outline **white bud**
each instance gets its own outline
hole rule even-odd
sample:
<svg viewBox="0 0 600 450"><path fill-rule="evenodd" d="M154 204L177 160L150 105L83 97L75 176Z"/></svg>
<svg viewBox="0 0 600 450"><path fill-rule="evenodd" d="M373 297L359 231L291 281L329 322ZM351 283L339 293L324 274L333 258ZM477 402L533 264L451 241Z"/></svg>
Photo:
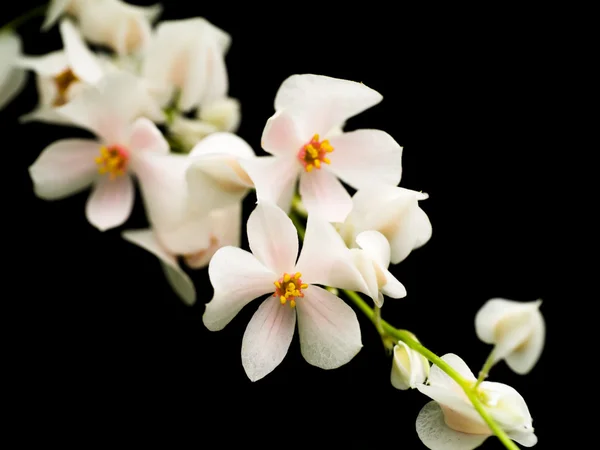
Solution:
<svg viewBox="0 0 600 450"><path fill-rule="evenodd" d="M393 360L391 374L391 382L394 387L401 390L406 390L411 388L415 388L417 384L424 383L428 376L430 367L429 363L425 357L417 352L409 348L404 342L400 341L393 349Z"/></svg>

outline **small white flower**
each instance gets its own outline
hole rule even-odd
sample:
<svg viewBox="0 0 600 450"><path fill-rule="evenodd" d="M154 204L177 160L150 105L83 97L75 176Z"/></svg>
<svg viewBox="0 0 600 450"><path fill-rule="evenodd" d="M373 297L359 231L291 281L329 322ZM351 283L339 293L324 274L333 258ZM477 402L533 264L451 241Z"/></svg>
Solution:
<svg viewBox="0 0 600 450"><path fill-rule="evenodd" d="M494 362L504 359L509 367L515 372L523 375L529 373L538 361L543 350L545 339L545 322L539 308L543 301L519 302L499 298L495 298L487 301L477 313L475 319L476 332L479 339L486 343L495 345L493 352Z"/></svg>
<svg viewBox="0 0 600 450"><path fill-rule="evenodd" d="M15 33L8 31L0 31L0 110L20 93L26 82L26 72L16 65L16 63L21 54L22 44L20 37Z"/></svg>
<svg viewBox="0 0 600 450"><path fill-rule="evenodd" d="M411 349L404 343L404 342L400 341L394 346L393 353L393 359L391 373L391 384L397 389L404 390L416 388L418 384L424 383L429 374L430 366L428 360L422 355Z"/></svg>
<svg viewBox="0 0 600 450"><path fill-rule="evenodd" d="M214 296L207 306L202 320L209 330L216 331L225 327L243 307L257 297L270 294L263 302L253 316L245 331L242 344L242 363L248 377L253 381L260 380L280 364L287 352L293 336L297 316L301 351L307 362L323 369L333 369L349 362L362 347L359 323L353 310L339 298L322 288L312 285L313 280L300 273L318 261L301 256L296 264L299 245L297 231L289 217L279 208L271 204L259 202L247 221L248 240L252 253L233 247L223 247L216 252L209 265L209 276L214 289ZM310 244L308 235L305 239L305 245ZM328 252L325 246L321 254Z"/></svg>
<svg viewBox="0 0 600 450"><path fill-rule="evenodd" d="M337 177L356 189L382 184L394 186L400 181L402 149L390 135L380 130L359 130L339 134L339 127L349 118L379 103L382 95L360 83L316 75L294 75L283 82L275 100L276 112L267 122L262 137L262 148L273 156L263 157L245 163L245 168L255 183L258 199L275 203L285 210L289 210L296 183L299 177L299 189L303 203L309 213L318 213L330 222L343 222L353 205L350 196ZM296 99L304 96L302 102Z"/></svg>
<svg viewBox="0 0 600 450"><path fill-rule="evenodd" d="M423 407L416 420L417 434L426 447L432 450L469 450L479 447L492 433L458 384L434 364L429 373L428 385L422 384L416 386L421 392L434 400ZM532 426L532 419L523 397L513 388L504 384L483 381L476 390L478 396L492 417L511 439L526 447L534 446L538 441ZM453 354L446 354L441 358L458 372L461 376L474 385L476 380L472 372L461 358Z"/></svg>
<svg viewBox="0 0 600 450"><path fill-rule="evenodd" d="M386 236L391 248L390 260L394 265L405 259L411 251L422 246L430 239L432 232L431 224L427 215L420 207L418 202L428 198L427 194L399 187L389 186L380 186L358 190L352 198L352 210L344 222L336 226L349 247L354 247L358 245L356 238L362 231L375 230Z"/></svg>

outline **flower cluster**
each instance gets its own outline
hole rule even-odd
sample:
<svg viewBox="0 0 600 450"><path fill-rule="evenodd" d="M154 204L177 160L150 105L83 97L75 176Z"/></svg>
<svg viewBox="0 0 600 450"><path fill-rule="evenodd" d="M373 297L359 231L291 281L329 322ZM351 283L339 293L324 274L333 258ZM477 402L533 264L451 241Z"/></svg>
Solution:
<svg viewBox="0 0 600 450"><path fill-rule="evenodd" d="M146 229L123 229L121 237L157 256L173 289L188 306L196 302L195 286L180 261L190 269L207 268L214 293L203 314L203 324L211 331L222 330L251 300L263 299L246 328L241 345L241 362L249 379L256 382L273 371L285 358L297 325L301 352L306 362L323 369L335 369L349 362L362 348L361 328L355 310L339 296L340 291L373 321L392 357L391 384L398 389L417 389L433 400L422 408L415 425L419 437L429 449L472 450L494 433L509 447L510 438L528 447L537 442L524 398L504 384L485 381L492 366L503 359L517 374L529 373L542 353L545 336L544 321L539 311L541 301L527 302L493 299L484 305L475 318L476 333L483 342L495 345L478 379L457 355L434 356L412 333L394 328L380 317L385 298L402 299L409 293L389 269L429 241L433 228L420 203L429 197L426 193L400 187L403 149L389 133L376 129L345 130L347 120L380 103L383 95L361 83L314 74L291 75L283 81L276 95L273 114L266 122L259 145L269 156L257 156L251 145L235 134L240 121L240 102L228 96L228 74L224 59L232 41L228 34L201 17L157 23L162 6L138 7L116 0L54 0L47 6L42 31L58 26L64 48L41 57L22 54L21 39L10 27L0 33L0 108L13 99L24 86L28 71L35 75L40 102L34 110L19 119L22 123L37 121L88 130L94 138L64 138L48 145L28 170L36 196L54 201L91 187L85 211L89 223L101 231L124 226L131 214L137 182L150 226ZM251 252L241 249L242 201L253 190L258 200L245 225ZM372 308L356 292L370 299Z"/></svg>

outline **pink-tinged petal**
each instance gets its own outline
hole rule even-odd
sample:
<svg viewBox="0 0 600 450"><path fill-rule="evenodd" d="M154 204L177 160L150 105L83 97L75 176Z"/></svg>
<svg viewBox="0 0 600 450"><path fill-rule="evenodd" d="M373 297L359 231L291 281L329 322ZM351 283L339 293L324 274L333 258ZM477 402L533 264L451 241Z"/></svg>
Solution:
<svg viewBox="0 0 600 450"><path fill-rule="evenodd" d="M80 191L90 186L97 175L97 166L95 159L99 154L100 144L96 141L80 139L59 140L45 148L29 169L29 173L33 182L35 192L38 197L48 200L60 199Z"/></svg>
<svg viewBox="0 0 600 450"><path fill-rule="evenodd" d="M193 282L190 278L182 269L178 263L175 256L165 251L156 238L154 232L150 229L142 230L127 230L122 233L122 237L126 240L146 250L158 258L165 273L165 275L171 286L184 303L192 306L196 301L196 294Z"/></svg>
<svg viewBox="0 0 600 450"><path fill-rule="evenodd" d="M89 222L101 231L103 231L120 226L129 218L133 207L134 199L134 186L131 178L127 173L112 180L108 176L104 176L98 179L88 200L86 206L86 215Z"/></svg>
<svg viewBox="0 0 600 450"><path fill-rule="evenodd" d="M141 117L134 122L130 130L129 143L128 147L130 151L138 152L138 151L159 153L160 154L168 154L170 151L169 145L165 138L161 132L152 121L145 117Z"/></svg>
<svg viewBox="0 0 600 450"><path fill-rule="evenodd" d="M375 185L384 184L395 186L400 182L402 170L402 148L388 133L378 130L364 129L338 135L329 139L331 145L335 150L328 155L331 162L330 169L341 179L356 189Z"/></svg>
<svg viewBox="0 0 600 450"><path fill-rule="evenodd" d="M390 247L389 243L385 237L377 231L371 230L360 232L356 237L356 242L371 258L373 260L379 264L383 270L388 269L390 262Z"/></svg>
<svg viewBox="0 0 600 450"><path fill-rule="evenodd" d="M247 375L252 382L257 381L272 372L282 361L287 353L294 334L296 318L295 309L280 303L279 299L271 296L266 299L259 307L248 324L243 337L241 354L242 358L242 364Z"/></svg>
<svg viewBox="0 0 600 450"><path fill-rule="evenodd" d="M308 217L305 236L301 252L295 270L301 273L303 282L310 284L318 284L361 292L368 294L368 290L360 273L354 265L348 249L342 238L331 224L318 215L310 214Z"/></svg>
<svg viewBox="0 0 600 450"><path fill-rule="evenodd" d="M309 214L317 214L322 216L326 220L330 222L343 222L352 209L352 201L350 196L346 190L336 177L325 168L309 172L302 172L300 178L300 185L299 190L303 203Z"/></svg>
<svg viewBox="0 0 600 450"><path fill-rule="evenodd" d="M290 111L280 111L275 113L272 117L268 119L261 138L261 146L267 152L277 156L286 156L295 157L303 145L310 141L314 133L310 135L300 135L297 126L298 118Z"/></svg>
<svg viewBox="0 0 600 450"><path fill-rule="evenodd" d="M307 362L323 369L334 369L347 363L362 349L361 333L359 323L354 311L338 297L319 287L311 285L304 291L305 297L297 300L298 327L302 354Z"/></svg>
<svg viewBox="0 0 600 450"><path fill-rule="evenodd" d="M58 20L64 13L66 13L72 0L51 0L48 6L45 19L41 28L42 31L46 31L50 29Z"/></svg>
<svg viewBox="0 0 600 450"><path fill-rule="evenodd" d="M240 160L239 163L246 172L252 181L255 187L258 200L276 204L286 212L289 212L298 177L301 167L294 158L274 157L258 157L252 159L244 160Z"/></svg>
<svg viewBox="0 0 600 450"><path fill-rule="evenodd" d="M463 433L452 429L446 425L443 412L440 406L434 401L426 404L421 410L416 421L416 430L419 437L423 444L430 450L472 450L482 445L489 435Z"/></svg>
<svg viewBox="0 0 600 450"><path fill-rule="evenodd" d="M247 227L248 239L250 248L255 257L265 266L277 274L289 273L293 274L299 246L297 231L292 221L280 208L273 204L259 201L257 205L248 218Z"/></svg>
<svg viewBox="0 0 600 450"><path fill-rule="evenodd" d="M453 424L453 428L457 430L469 433L480 434L489 433L489 429L479 414L475 409L462 390L458 388L451 390L444 387L434 386L422 384L415 385L419 391L430 398L434 400L445 409L447 415L446 419Z"/></svg>
<svg viewBox="0 0 600 450"><path fill-rule="evenodd" d="M223 329L238 313L245 305L259 296L274 292L275 288L274 283L278 276L259 262L251 253L235 247L223 247L216 252L210 262L208 272L214 291L214 295L211 301L207 305L202 321L209 330L216 331Z"/></svg>
<svg viewBox="0 0 600 450"><path fill-rule="evenodd" d="M59 28L65 51L70 66L72 70L80 79L89 84L95 84L103 77L103 71L94 55L84 42L78 30L70 19L63 19L60 24Z"/></svg>

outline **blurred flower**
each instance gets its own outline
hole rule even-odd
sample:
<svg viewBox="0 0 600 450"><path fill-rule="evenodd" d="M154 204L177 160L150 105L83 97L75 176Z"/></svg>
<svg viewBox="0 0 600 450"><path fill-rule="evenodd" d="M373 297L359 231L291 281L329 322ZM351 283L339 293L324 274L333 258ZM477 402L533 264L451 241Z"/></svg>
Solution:
<svg viewBox="0 0 600 450"><path fill-rule="evenodd" d="M418 416L416 423L417 434L426 447L433 450L471 450L481 445L492 433L459 385L434 364L429 373L428 385L421 384L416 386L421 392L434 400L423 407ZM477 395L496 423L514 440L526 447L534 446L538 441L532 426L532 419L523 397L511 387L504 384L484 381L477 387ZM472 372L461 358L453 354L446 354L441 358L469 382L475 385L476 380Z"/></svg>
<svg viewBox="0 0 600 450"><path fill-rule="evenodd" d="M245 331L242 344L242 363L248 377L253 381L263 378L281 363L287 352L293 336L297 315L302 356L311 364L326 369L336 368L350 361L362 347L359 323L353 310L339 298L324 289L310 284L312 280L302 275L301 271L317 261L301 256L296 265L299 243L296 229L287 215L275 205L259 202L247 221L248 240L252 253L233 247L223 247L216 252L209 265L209 274L214 290L213 299L206 306L203 321L209 330L216 331L225 327L245 305L257 297L273 293L260 306L253 316ZM322 248L324 254L328 248Z"/></svg>
<svg viewBox="0 0 600 450"><path fill-rule="evenodd" d="M504 359L509 367L515 372L523 375L529 373L538 361L543 350L545 339L545 321L539 309L542 301L518 302L499 298L495 298L487 301L478 312L475 318L475 326L477 335L483 342L495 345L492 356L495 362Z"/></svg>
<svg viewBox="0 0 600 450"><path fill-rule="evenodd" d="M62 16L66 14L77 17L80 11L82 6L94 0L50 0L46 14L45 20L42 26L42 30L45 31L51 28Z"/></svg>
<svg viewBox="0 0 600 450"><path fill-rule="evenodd" d="M24 71L15 64L21 54L22 43L20 37L16 34L10 31L0 30L0 110L19 94L25 85L26 81L26 75Z"/></svg>
<svg viewBox="0 0 600 450"><path fill-rule="evenodd" d="M390 135L380 130L360 130L339 134L339 127L349 118L379 103L382 98L380 94L360 83L316 75L293 75L282 83L275 100L276 113L268 120L262 136L262 148L274 156L260 158L245 163L245 168L255 183L258 199L276 203L285 210L289 210L296 182L300 178L299 190L304 205L309 213L318 213L331 222L343 222L353 206L350 196L337 177L356 189L382 184L394 186L400 181L402 149ZM335 135L329 134L334 129Z"/></svg>
<svg viewBox="0 0 600 450"><path fill-rule="evenodd" d="M397 389L404 390L416 388L418 384L424 383L429 375L430 365L427 359L422 355L411 349L404 343L404 342L400 341L394 346L393 353L393 357L391 373L391 384Z"/></svg>

